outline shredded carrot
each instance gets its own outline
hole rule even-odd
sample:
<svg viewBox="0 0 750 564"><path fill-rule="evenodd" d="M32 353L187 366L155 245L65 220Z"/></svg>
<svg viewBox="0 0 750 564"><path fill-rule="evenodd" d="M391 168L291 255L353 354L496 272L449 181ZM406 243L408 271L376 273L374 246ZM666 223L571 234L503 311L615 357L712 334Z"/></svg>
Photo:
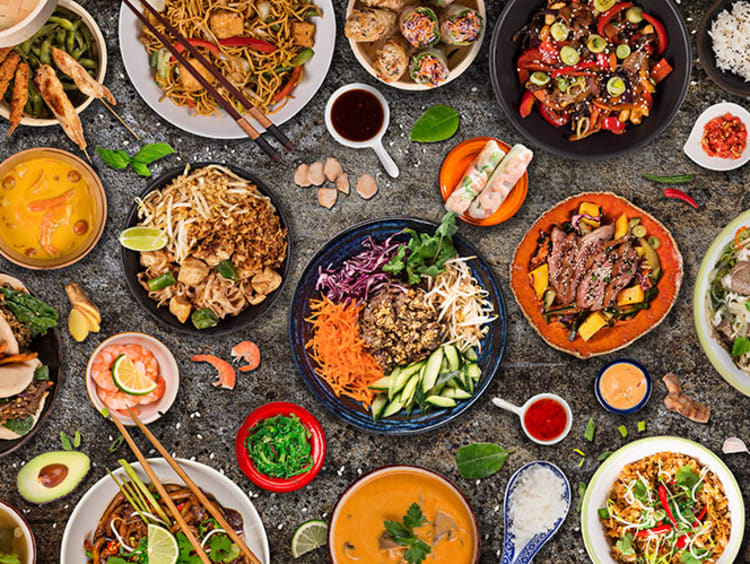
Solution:
<svg viewBox="0 0 750 564"><path fill-rule="evenodd" d="M310 306L313 313L306 321L312 324L312 339L305 345L317 365L316 374L329 384L337 397L346 396L363 403L366 407L370 406L374 396L374 391L369 389L370 385L385 375L373 356L365 351L364 344L359 334L358 316L363 306L353 302L346 304L336 304L324 296L321 300L310 300Z"/></svg>

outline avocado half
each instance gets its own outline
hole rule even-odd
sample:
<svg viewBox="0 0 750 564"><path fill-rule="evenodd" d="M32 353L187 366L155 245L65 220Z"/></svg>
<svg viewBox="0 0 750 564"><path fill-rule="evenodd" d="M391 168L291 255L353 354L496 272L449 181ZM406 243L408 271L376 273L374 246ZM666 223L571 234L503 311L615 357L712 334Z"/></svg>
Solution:
<svg viewBox="0 0 750 564"><path fill-rule="evenodd" d="M52 451L37 456L28 462L19 472L17 478L17 484L18 490L22 497L31 503L42 504L51 502L71 493L82 481L88 473L90 468L90 459L86 454L75 451Z"/></svg>

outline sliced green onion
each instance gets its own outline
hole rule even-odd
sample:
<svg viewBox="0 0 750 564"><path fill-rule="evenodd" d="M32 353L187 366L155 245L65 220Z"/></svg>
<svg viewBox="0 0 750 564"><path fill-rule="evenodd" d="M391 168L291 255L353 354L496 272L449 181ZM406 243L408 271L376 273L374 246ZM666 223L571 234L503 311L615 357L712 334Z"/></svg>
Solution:
<svg viewBox="0 0 750 564"><path fill-rule="evenodd" d="M545 86L550 80L550 76L543 72L537 71L532 73L530 77L530 81L534 84L540 86Z"/></svg>
<svg viewBox="0 0 750 564"><path fill-rule="evenodd" d="M566 92L568 89L569 85L569 81L566 79L562 77L558 77L557 80L557 88L562 92Z"/></svg>
<svg viewBox="0 0 750 564"><path fill-rule="evenodd" d="M623 425L622 425L618 427L618 430L623 438L626 438L628 434L628 432L627 428Z"/></svg>
<svg viewBox="0 0 750 564"><path fill-rule="evenodd" d="M585 439L591 442L593 441L596 428L595 422L594 422L593 418L589 418L584 435Z"/></svg>
<svg viewBox="0 0 750 564"><path fill-rule="evenodd" d="M580 138L588 132L590 125L590 117L583 117L578 120L576 126L576 137Z"/></svg>
<svg viewBox="0 0 750 564"><path fill-rule="evenodd" d="M550 31L551 35L555 41L564 41L568 38L569 34L569 28L565 23L561 22L556 22L551 26Z"/></svg>
<svg viewBox="0 0 750 564"><path fill-rule="evenodd" d="M587 40L587 46L590 51L594 53L598 53L602 52L606 49L607 45L607 41L601 36L596 34L591 34Z"/></svg>
<svg viewBox="0 0 750 564"><path fill-rule="evenodd" d="M638 237L638 238L643 237L647 234L647 230L645 226L641 225L635 225L637 226L633 227L632 232L633 236Z"/></svg>
<svg viewBox="0 0 750 564"><path fill-rule="evenodd" d="M597 511L599 518L603 520L607 520L611 517L610 516L608 508L604 507L605 508L599 508Z"/></svg>
<svg viewBox="0 0 750 564"><path fill-rule="evenodd" d="M600 12L604 12L608 10L614 6L617 0L594 0L594 9Z"/></svg>
<svg viewBox="0 0 750 564"><path fill-rule="evenodd" d="M159 291L177 283L174 277L171 272L167 272L155 278L148 280L147 283L150 291Z"/></svg>
<svg viewBox="0 0 750 564"><path fill-rule="evenodd" d="M567 45L562 47L560 51L560 57L563 62L568 65L574 65L578 63L580 59L578 52L573 48Z"/></svg>
<svg viewBox="0 0 750 564"><path fill-rule="evenodd" d="M646 422L644 421L639 421L637 425L637 429L639 433L642 432L644 432L646 429Z"/></svg>
<svg viewBox="0 0 750 564"><path fill-rule="evenodd" d="M606 87L608 92L612 96L620 96L625 92L626 88L625 82L619 77L615 76L610 78L607 83Z"/></svg>
<svg viewBox="0 0 750 564"><path fill-rule="evenodd" d="M615 51L617 58L622 59L626 59L631 53L631 48L626 44L621 44L617 46L616 51Z"/></svg>
<svg viewBox="0 0 750 564"><path fill-rule="evenodd" d="M661 241L658 237L654 236L650 236L647 241L650 247L651 246L654 250L658 250L661 246Z"/></svg>
<svg viewBox="0 0 750 564"><path fill-rule="evenodd" d="M632 7L627 10L625 15L628 22L636 24L640 23L643 19L642 14L642 10L637 7Z"/></svg>

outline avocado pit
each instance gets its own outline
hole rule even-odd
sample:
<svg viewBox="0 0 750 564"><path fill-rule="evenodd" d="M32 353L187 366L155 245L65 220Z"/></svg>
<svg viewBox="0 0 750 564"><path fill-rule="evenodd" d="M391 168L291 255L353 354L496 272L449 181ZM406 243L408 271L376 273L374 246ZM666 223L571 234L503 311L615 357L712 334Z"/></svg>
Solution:
<svg viewBox="0 0 750 564"><path fill-rule="evenodd" d="M54 463L43 467L39 472L38 479L43 486L49 488L55 488L67 477L69 470L65 464Z"/></svg>

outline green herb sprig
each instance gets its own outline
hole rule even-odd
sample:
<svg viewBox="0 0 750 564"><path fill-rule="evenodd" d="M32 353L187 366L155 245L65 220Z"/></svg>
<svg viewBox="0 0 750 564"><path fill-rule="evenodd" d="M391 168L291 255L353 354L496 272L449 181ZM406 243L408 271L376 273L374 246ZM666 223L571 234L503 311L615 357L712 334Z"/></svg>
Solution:
<svg viewBox="0 0 750 564"><path fill-rule="evenodd" d="M440 142L450 138L455 134L458 129L460 120L457 112L449 106L445 105L435 105L426 110L413 126L410 135L411 141L426 143Z"/></svg>
<svg viewBox="0 0 750 564"><path fill-rule="evenodd" d="M75 431L74 437L72 440L64 431L60 431L60 437L63 450L68 451L72 451L76 449L80 446L82 438L80 432L81 431Z"/></svg>
<svg viewBox="0 0 750 564"><path fill-rule="evenodd" d="M156 143L145 145L137 152L135 156L131 157L123 150L113 150L97 146L96 150L102 160L110 167L117 170L121 170L130 166L139 176L150 177L151 172L147 165L176 152L168 143Z"/></svg>
<svg viewBox="0 0 750 564"><path fill-rule="evenodd" d="M384 525L394 543L403 546L408 547L404 555L406 562L410 564L421 564L431 552L431 547L421 539L416 536L414 529L428 523L420 507L417 503L413 503L409 508L402 522L392 521L385 521Z"/></svg>

